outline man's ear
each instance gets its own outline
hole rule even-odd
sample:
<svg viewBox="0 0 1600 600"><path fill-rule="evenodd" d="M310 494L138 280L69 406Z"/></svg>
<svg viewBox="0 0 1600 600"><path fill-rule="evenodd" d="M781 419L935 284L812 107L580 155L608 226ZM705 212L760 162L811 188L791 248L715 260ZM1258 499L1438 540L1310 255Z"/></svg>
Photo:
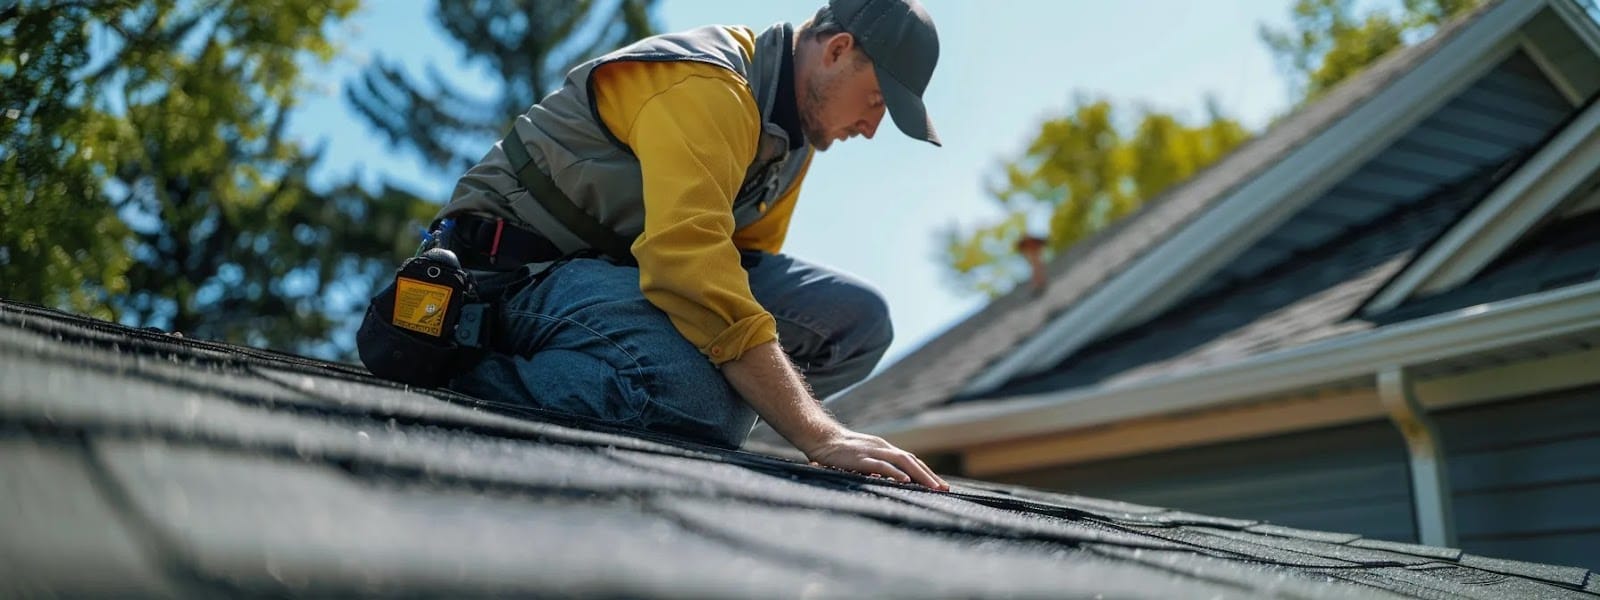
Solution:
<svg viewBox="0 0 1600 600"><path fill-rule="evenodd" d="M830 67L839 61L850 57L854 48L854 40L853 35L847 32L842 32L829 37L825 43L823 55L823 65Z"/></svg>

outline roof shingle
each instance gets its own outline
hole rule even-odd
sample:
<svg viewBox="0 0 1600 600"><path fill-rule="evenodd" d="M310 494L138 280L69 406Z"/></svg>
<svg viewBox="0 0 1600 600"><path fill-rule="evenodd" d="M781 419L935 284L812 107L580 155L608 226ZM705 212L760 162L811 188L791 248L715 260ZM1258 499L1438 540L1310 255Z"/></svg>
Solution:
<svg viewBox="0 0 1600 600"><path fill-rule="evenodd" d="M0 504L13 508L0 540L0 594L258 595L485 594L694 597L1056 597L1100 594L1123 597L1592 597L1595 576L1588 571L1479 558L1453 552L1013 487L961 481L947 494L771 458L590 425L554 415L380 381L352 367L136 330L0 300Z"/></svg>

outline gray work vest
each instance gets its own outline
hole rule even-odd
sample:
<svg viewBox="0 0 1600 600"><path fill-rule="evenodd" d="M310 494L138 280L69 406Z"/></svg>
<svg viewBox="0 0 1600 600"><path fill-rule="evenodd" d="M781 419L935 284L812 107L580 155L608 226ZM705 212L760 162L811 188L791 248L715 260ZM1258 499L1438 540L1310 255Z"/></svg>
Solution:
<svg viewBox="0 0 1600 600"><path fill-rule="evenodd" d="M708 26L680 33L650 37L576 67L568 75L563 86L532 107L513 123L531 158L579 208L631 242L642 232L644 220L641 168L637 157L605 127L591 94L594 69L615 61L700 61L733 71L745 79L760 110L762 133L758 149L731 207L737 229L758 221L766 207L797 180L812 149L804 143L792 152L788 132L774 121L773 108L793 30L789 24L777 24L756 37L754 55L746 58L742 45L721 26ZM459 180L450 201L438 215L442 217L466 213L503 218L541 234L566 253L590 248L589 244L560 224L520 183L499 143Z"/></svg>

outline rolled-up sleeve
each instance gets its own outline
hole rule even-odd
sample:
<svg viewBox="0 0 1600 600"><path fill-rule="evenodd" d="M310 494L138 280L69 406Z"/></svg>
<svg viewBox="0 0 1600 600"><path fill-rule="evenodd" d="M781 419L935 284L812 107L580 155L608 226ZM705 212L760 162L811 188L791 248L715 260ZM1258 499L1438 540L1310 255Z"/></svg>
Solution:
<svg viewBox="0 0 1600 600"><path fill-rule="evenodd" d="M640 268L640 286L646 298L669 316L676 329L716 364L736 359L750 348L777 339L776 320L754 299L733 238L736 226L731 207L758 145L759 111L743 82L733 73L707 65L678 63L667 65L627 64L606 67L669 67L633 79L651 89L605 90L615 102L601 102L601 115L618 138L627 144L641 163L645 212L644 231L631 248Z"/></svg>

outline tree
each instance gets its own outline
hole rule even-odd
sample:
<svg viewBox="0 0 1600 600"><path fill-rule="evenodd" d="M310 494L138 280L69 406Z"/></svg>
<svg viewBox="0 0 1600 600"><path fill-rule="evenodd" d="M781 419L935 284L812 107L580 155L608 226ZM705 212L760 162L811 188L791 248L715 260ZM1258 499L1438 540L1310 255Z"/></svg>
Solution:
<svg viewBox="0 0 1600 600"><path fill-rule="evenodd" d="M0 77L0 211L0 297L26 300L111 318L106 295L124 292L131 259L122 243L127 231L108 204L96 201L105 178L107 153L93 151L113 125L113 118L81 109L85 91L63 75L82 71L88 63L90 35L85 25L97 7L79 2L46 13L36 3L12 5L0 12Z"/></svg>
<svg viewBox="0 0 1600 600"><path fill-rule="evenodd" d="M449 36L460 44L467 63L488 69L501 85L481 93L464 92L432 65L427 66L425 82L417 82L392 61L379 59L345 89L346 101L392 142L416 152L442 176L454 177L467 170L483 155L485 141L503 136L514 118L555 88L568 70L583 61L655 32L649 14L655 0L636 0L540 2L536 0L481 0L472 2L436 1L433 13Z"/></svg>
<svg viewBox="0 0 1600 600"><path fill-rule="evenodd" d="M0 65L22 65L25 77L7 79L7 98L29 98L12 110L0 182L7 195L0 260L6 297L96 312L133 325L168 328L196 336L327 355L348 354L348 348L328 347L326 339L336 326L358 315L369 285L391 271L406 242L387 235L432 212L408 196L388 190L375 196L352 184L318 191L306 179L320 155L285 136L285 125L304 86L300 71L304 59L327 60L333 53L327 30L355 10L357 0L214 0L209 2L85 0L71 3L25 2L0 15L9 43Z"/></svg>
<svg viewBox="0 0 1600 600"><path fill-rule="evenodd" d="M1360 17L1354 14L1353 0L1296 0L1291 10L1292 30L1276 30L1263 26L1259 35L1278 60L1301 104L1313 101L1340 82L1375 62L1390 50L1429 35L1441 24L1482 4L1482 0L1403 0L1399 14L1375 9Z"/></svg>
<svg viewBox="0 0 1600 600"><path fill-rule="evenodd" d="M1145 110L1130 133L1119 126L1118 111L1105 102L1080 102L1069 114L1046 121L1021 156L1004 163L990 194L1002 210L999 219L970 227L952 226L941 232L946 264L957 289L996 295L1006 292L1027 275L1026 261L1015 250L1018 241L1033 233L1040 220L1047 224L1047 255L1059 252L1134 210L1164 190L1183 180L1249 138L1251 133L1209 105L1207 121L1190 125L1168 114ZM1311 101L1395 48L1428 36L1441 24L1480 5L1483 0L1403 0L1399 14L1377 9L1361 16L1354 14L1353 0L1296 0L1291 9L1291 30L1260 29L1260 37L1278 59L1300 105Z"/></svg>
<svg viewBox="0 0 1600 600"><path fill-rule="evenodd" d="M1110 102L1080 100L1072 113L1045 122L1022 156L1002 166L1001 182L988 186L1005 216L995 222L967 230L951 227L943 232L947 258L958 287L994 295L1004 293L1029 273L1026 261L1014 248L1040 220L1047 225L1046 256L1059 252L1138 208L1143 202L1183 180L1250 137L1239 123L1221 114L1215 104L1208 104L1207 121L1191 125L1167 113L1144 109L1131 129L1117 125L1123 120Z"/></svg>

